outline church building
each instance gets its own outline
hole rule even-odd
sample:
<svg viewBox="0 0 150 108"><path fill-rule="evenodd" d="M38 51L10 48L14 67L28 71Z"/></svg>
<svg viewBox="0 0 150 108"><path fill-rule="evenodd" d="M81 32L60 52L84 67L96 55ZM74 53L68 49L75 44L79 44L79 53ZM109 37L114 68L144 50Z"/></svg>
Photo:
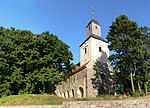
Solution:
<svg viewBox="0 0 150 108"><path fill-rule="evenodd" d="M95 85L94 81L100 79L97 79L96 74L97 74L93 67L97 59L101 58L102 62L108 58L109 56L109 54L108 43L102 38L101 33L101 26L98 21L97 22L94 18L94 12L92 12L92 16L93 16L92 20L87 24L86 29L86 36L85 40L80 46L80 61L76 66L76 70L73 71L73 75L70 78L56 86L56 88L55 92L57 96L66 98L73 97L93 97L97 96L99 92L98 92L97 88L95 88L96 83Z"/></svg>

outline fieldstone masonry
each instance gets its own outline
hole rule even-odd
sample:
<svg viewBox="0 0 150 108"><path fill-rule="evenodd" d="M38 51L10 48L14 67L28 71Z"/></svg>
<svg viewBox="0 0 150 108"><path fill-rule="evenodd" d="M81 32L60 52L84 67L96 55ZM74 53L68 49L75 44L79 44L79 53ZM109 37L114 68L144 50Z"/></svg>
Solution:
<svg viewBox="0 0 150 108"><path fill-rule="evenodd" d="M63 82L59 85L56 87L56 91L55 92L58 96L63 97L67 97L65 98L72 97L82 97L86 96L86 92L85 91L86 85L85 81L87 76L86 68L84 69L78 73L72 76L64 82Z"/></svg>
<svg viewBox="0 0 150 108"><path fill-rule="evenodd" d="M66 98L73 97L95 97L97 93L97 90L93 88L92 83L91 77L92 78L93 78L95 73L96 72L92 69L93 68L87 65L91 65L92 62L89 62L89 63L83 66L80 71L76 73L64 82L60 82L62 83L56 87L56 89L55 93L57 96Z"/></svg>
<svg viewBox="0 0 150 108"><path fill-rule="evenodd" d="M79 97L95 97L103 92L98 91L100 90L98 89L103 87L99 85L103 82L100 76L101 75L97 75L98 73L93 68L93 67L95 63L94 59L93 61L88 62L87 64L83 65L83 67L79 68L77 71L77 72L64 82L60 82L62 83L56 86L55 94L60 97L66 98ZM109 64L108 67L109 73L113 72L113 70ZM106 70L105 70L104 71L108 71ZM107 72L103 72L105 73ZM98 86L100 87L97 87Z"/></svg>
<svg viewBox="0 0 150 108"><path fill-rule="evenodd" d="M150 97L148 100L148 98L146 99L133 99L135 100L131 99L115 100L109 100L93 101L66 101L63 103L65 107L66 108L150 108Z"/></svg>

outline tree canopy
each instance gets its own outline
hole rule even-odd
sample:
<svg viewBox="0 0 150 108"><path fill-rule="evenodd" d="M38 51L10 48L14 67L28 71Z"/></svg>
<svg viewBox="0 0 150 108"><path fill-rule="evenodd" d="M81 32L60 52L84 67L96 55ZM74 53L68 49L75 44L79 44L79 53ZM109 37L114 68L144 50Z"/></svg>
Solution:
<svg viewBox="0 0 150 108"><path fill-rule="evenodd" d="M58 37L52 34L49 34L49 32L44 32L40 34L33 34L32 32L25 30L17 30L14 28L7 29L2 27L0 27L0 96L5 95L24 93L35 93L50 92L52 85L56 84L64 79L65 74L67 71L67 73L71 72L72 67L71 60L73 60L72 54L69 50L69 46L64 43L60 40L59 41Z"/></svg>
<svg viewBox="0 0 150 108"><path fill-rule="evenodd" d="M119 90L119 91L124 92L129 91L127 90L132 90L134 93L135 89L138 89L140 92L141 90L141 84L143 88L143 86L148 80L148 78L146 77L149 71L150 65L150 46L149 42L150 36L150 32L148 27L145 27L139 28L137 23L135 21L131 20L126 16L125 15L121 15L117 17L110 27L109 30L107 37L108 42L109 44L109 48L113 53L109 58L112 64L115 68L116 72L116 83Z"/></svg>

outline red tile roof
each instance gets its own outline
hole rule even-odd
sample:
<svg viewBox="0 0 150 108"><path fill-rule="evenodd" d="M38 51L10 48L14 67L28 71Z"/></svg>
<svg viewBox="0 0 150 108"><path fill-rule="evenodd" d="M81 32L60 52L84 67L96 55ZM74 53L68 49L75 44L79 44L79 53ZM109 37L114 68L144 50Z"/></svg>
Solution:
<svg viewBox="0 0 150 108"><path fill-rule="evenodd" d="M71 71L73 72L71 73L76 73L85 68L86 66L90 61L89 61L86 63L81 66L80 67L79 62L76 66L76 69Z"/></svg>

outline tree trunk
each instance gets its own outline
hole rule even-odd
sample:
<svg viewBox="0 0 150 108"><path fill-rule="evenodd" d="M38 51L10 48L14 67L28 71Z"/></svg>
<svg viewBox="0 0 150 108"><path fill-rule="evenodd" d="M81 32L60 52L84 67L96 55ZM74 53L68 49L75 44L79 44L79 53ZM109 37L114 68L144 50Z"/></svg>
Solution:
<svg viewBox="0 0 150 108"><path fill-rule="evenodd" d="M132 77L132 73L130 73L130 77L132 89L133 92L135 92L133 79Z"/></svg>
<svg viewBox="0 0 150 108"><path fill-rule="evenodd" d="M147 89L147 84L148 83L144 82L145 94L146 96L148 92Z"/></svg>
<svg viewBox="0 0 150 108"><path fill-rule="evenodd" d="M141 94L141 86L139 82L138 83L138 89Z"/></svg>
<svg viewBox="0 0 150 108"><path fill-rule="evenodd" d="M146 84L147 78L147 71L144 76L144 81L145 79L144 83L145 95L147 95L148 94L147 83Z"/></svg>

